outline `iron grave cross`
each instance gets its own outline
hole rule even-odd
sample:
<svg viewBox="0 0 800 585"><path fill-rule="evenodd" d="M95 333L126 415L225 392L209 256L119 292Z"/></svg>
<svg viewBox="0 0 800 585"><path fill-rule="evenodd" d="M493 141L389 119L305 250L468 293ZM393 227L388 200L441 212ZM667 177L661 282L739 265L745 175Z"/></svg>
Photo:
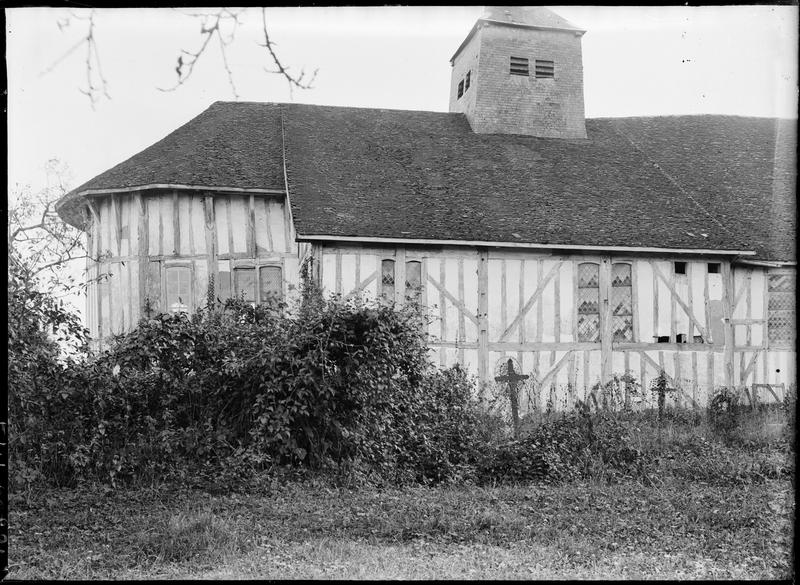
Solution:
<svg viewBox="0 0 800 585"><path fill-rule="evenodd" d="M517 390L517 384L529 378L529 375L520 374L515 371L512 359L508 359L506 366L506 374L495 377L495 381L502 383L507 383L509 396L511 404L512 416L515 436L518 435L519 427L518 395Z"/></svg>

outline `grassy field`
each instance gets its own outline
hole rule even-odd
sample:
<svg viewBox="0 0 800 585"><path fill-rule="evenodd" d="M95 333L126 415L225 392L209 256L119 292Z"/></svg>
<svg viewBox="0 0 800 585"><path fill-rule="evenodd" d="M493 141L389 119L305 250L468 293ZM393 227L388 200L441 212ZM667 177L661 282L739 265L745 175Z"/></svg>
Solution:
<svg viewBox="0 0 800 585"><path fill-rule="evenodd" d="M771 479L757 484L729 486L671 480L649 488L635 481L612 485L588 481L559 485L382 489L372 487L353 490L329 487L322 481L270 481L245 494L211 494L205 491L167 487L112 490L98 486L36 492L10 501L10 579L280 578L485 579L590 578L732 578L753 579L788 578L792 573L794 501L792 481Z"/></svg>
<svg viewBox="0 0 800 585"><path fill-rule="evenodd" d="M355 476L327 476L282 468L260 474L234 492L227 485L187 486L188 482L114 488L93 484L70 489L34 488L9 495L9 577L17 579L206 579L321 578L360 579L784 579L793 578L795 449L793 436L777 412L762 412L743 418L734 434L720 437L700 416L675 413L659 431L648 414L622 417L646 463L637 477L611 477L602 468L591 478L556 484L478 486L463 482L458 485L387 487L365 482L349 483Z"/></svg>

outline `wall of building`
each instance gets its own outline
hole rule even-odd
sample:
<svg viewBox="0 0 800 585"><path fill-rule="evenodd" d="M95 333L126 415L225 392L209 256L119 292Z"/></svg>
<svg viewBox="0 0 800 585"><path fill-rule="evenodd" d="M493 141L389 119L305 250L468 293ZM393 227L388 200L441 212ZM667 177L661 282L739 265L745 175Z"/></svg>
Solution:
<svg viewBox="0 0 800 585"><path fill-rule="evenodd" d="M168 311L167 270L188 268L190 281L183 290L188 290L188 298L179 297L189 310L206 306L211 275L216 297L226 298L236 291L235 270L259 269L263 266L281 267L283 297L291 299L298 287L298 247L282 194L229 194L183 191L158 191L115 194L96 198L91 203L91 223L88 230L88 244L91 255L102 257L100 262L90 262L87 266L89 277L98 281L87 290L87 323L93 338L99 341L132 328L148 306L153 311Z"/></svg>
<svg viewBox="0 0 800 585"><path fill-rule="evenodd" d="M480 28L454 61L451 85L450 111L465 112L473 130L478 133L503 133L564 138L586 138L584 110L581 37L573 32L544 30L497 25L488 25ZM466 70L474 66L477 70L472 73L473 102L458 103L454 89ZM511 56L529 59L529 76L511 75L509 71ZM554 78L535 78L535 59L554 61Z"/></svg>
<svg viewBox="0 0 800 585"><path fill-rule="evenodd" d="M491 385L499 365L512 357L528 378L521 395L521 408L540 407L550 401L561 409L585 398L596 384L629 373L646 388L662 368L681 391L678 402L703 407L716 387L792 383L796 380L792 347L770 347L766 333L768 297L766 268L732 267L724 258L685 258L684 275L677 272L674 257L554 253L458 247L371 247L318 245L315 249L321 283L328 294L381 296L382 260L395 260L394 301L404 303L407 262L420 261L423 284L420 301L430 310L429 334L432 360L445 367L458 362ZM599 278L598 297L601 316L597 342L582 340L579 331L579 271L584 263L596 264ZM618 292L612 284L615 263L629 265L632 331L615 340L614 301ZM758 389L761 401L775 401L767 388Z"/></svg>

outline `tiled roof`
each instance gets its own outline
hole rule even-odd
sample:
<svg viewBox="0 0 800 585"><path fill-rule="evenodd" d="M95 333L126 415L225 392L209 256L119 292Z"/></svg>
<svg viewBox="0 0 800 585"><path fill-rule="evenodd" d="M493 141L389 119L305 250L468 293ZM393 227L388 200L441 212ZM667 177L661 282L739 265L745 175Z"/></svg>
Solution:
<svg viewBox="0 0 800 585"><path fill-rule="evenodd" d="M62 217L74 224L79 222L76 206L80 199L78 195L87 192L141 187L149 185L173 185L275 189L285 190L282 161L280 108L279 104L216 102L199 115L151 146L74 189L59 202L57 208Z"/></svg>
<svg viewBox="0 0 800 585"><path fill-rule="evenodd" d="M706 209L714 215L729 229L746 240L762 259L795 261L796 211L796 174L797 120L705 115L612 119L606 121L624 135L644 154L655 161Z"/></svg>
<svg viewBox="0 0 800 585"><path fill-rule="evenodd" d="M485 241L546 244L758 251L758 258L794 261L795 206L794 191L795 121L719 116L699 116L586 120L588 140L561 140L522 136L473 134L463 114L282 104L218 103L163 140L66 195L59 211L66 218L85 191L151 184L174 184L267 189L283 187L281 121L292 213L299 236L326 236Z"/></svg>

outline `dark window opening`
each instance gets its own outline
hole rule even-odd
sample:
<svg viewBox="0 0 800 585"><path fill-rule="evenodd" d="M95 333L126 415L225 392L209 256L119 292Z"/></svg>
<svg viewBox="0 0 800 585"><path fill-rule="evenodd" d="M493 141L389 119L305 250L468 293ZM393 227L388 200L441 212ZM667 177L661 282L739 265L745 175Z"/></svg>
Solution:
<svg viewBox="0 0 800 585"><path fill-rule="evenodd" d="M687 335L682 333L676 335L676 342L679 343L687 343Z"/></svg>
<svg viewBox="0 0 800 585"><path fill-rule="evenodd" d="M465 92L470 86L470 81L471 71L468 71L465 78L465 88L464 86Z"/></svg>
<svg viewBox="0 0 800 585"><path fill-rule="evenodd" d="M547 60L540 60L536 59L535 62L535 78L554 78L554 62Z"/></svg>
<svg viewBox="0 0 800 585"><path fill-rule="evenodd" d="M720 263L708 263L707 268L708 266L708 273L711 274L715 274L720 272Z"/></svg>
<svg viewBox="0 0 800 585"><path fill-rule="evenodd" d="M675 262L674 265L674 270L675 274L685 275L686 273L686 262Z"/></svg>
<svg viewBox="0 0 800 585"><path fill-rule="evenodd" d="M463 96L464 90L464 82L463 80L459 82L458 87L458 92L457 97L460 98Z"/></svg>
<svg viewBox="0 0 800 585"><path fill-rule="evenodd" d="M668 335L666 336L657 336L657 342L660 343L669 343L670 341L670 336Z"/></svg>
<svg viewBox="0 0 800 585"><path fill-rule="evenodd" d="M510 74L515 75L529 76L529 60L526 58L513 57L513 55L510 59Z"/></svg>

